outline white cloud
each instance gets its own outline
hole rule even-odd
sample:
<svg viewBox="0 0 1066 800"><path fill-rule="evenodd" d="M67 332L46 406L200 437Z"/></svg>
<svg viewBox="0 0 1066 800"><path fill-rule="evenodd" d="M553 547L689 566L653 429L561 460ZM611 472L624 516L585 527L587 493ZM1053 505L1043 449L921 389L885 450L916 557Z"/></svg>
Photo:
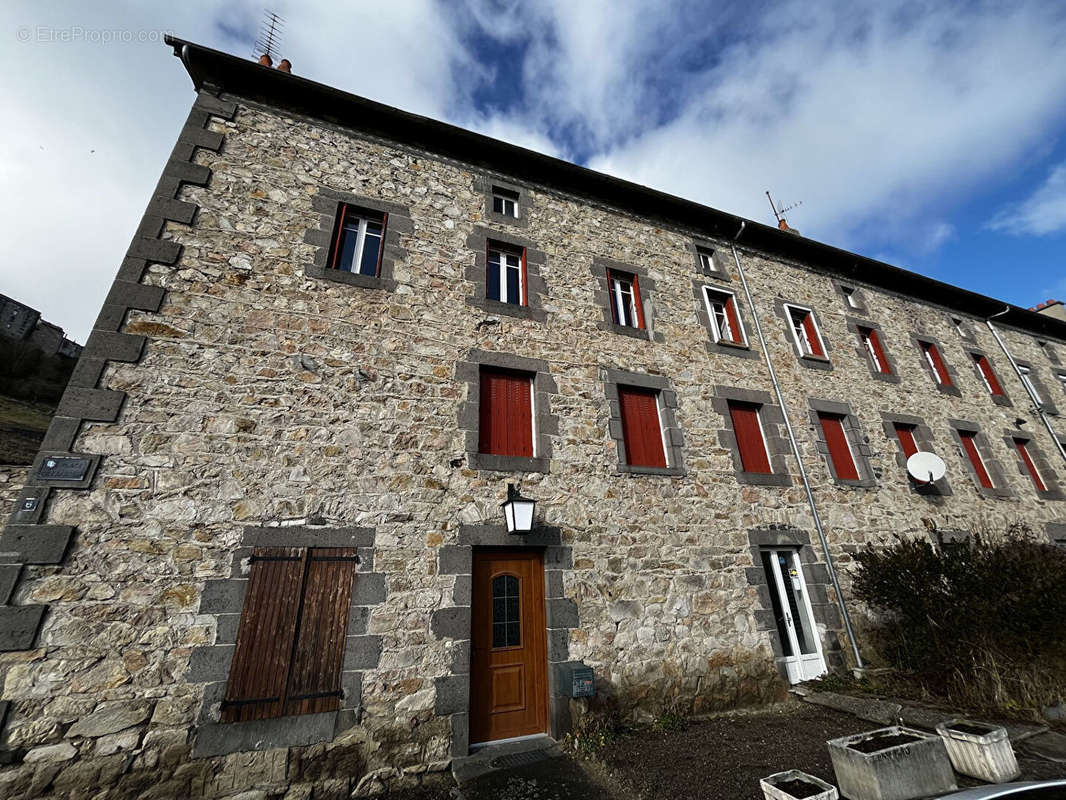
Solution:
<svg viewBox="0 0 1066 800"><path fill-rule="evenodd" d="M1066 231L1066 162L1054 167L1046 179L1029 198L1018 204L1001 210L989 221L987 228L1015 235L1032 235L1041 236Z"/></svg>

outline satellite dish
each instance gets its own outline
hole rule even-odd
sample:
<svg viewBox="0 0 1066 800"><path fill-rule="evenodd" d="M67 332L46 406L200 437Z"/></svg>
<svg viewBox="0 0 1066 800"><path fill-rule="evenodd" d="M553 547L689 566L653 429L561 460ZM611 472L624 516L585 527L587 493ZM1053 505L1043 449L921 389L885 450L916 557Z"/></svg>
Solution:
<svg viewBox="0 0 1066 800"><path fill-rule="evenodd" d="M934 482L942 478L946 472L946 465L942 458L931 452L918 451L909 457L906 464L907 471L912 478L921 482Z"/></svg>

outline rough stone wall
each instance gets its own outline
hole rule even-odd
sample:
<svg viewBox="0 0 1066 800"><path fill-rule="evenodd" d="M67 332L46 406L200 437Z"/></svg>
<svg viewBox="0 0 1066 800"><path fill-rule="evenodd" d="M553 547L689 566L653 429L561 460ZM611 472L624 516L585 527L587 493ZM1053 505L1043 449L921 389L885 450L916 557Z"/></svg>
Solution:
<svg viewBox="0 0 1066 800"><path fill-rule="evenodd" d="M18 497L21 489L25 485L29 470L28 466L18 465L0 465L0 519L5 519L13 509L13 505Z"/></svg>
<svg viewBox="0 0 1066 800"><path fill-rule="evenodd" d="M216 118L209 128L225 136L220 152L198 151L195 159L213 171L207 187L185 186L180 197L201 207L191 224L168 222L164 237L184 247L174 265L151 264L141 282L166 290L159 312L130 311L124 331L149 338L139 363L108 363L99 386L128 393L118 421L84 423L74 449L104 457L89 491L53 493L47 522L78 527L64 566L27 569L15 602L51 604L35 651L0 655L10 713L5 736L23 763L0 772L0 794L76 796L82 787L124 781L115 796L153 786L160 793L218 796L243 788L319 782L321 791L353 789L367 770L441 768L452 752L452 729L437 707L435 679L451 675L458 642L433 632L433 611L462 604L460 579L440 568L442 548L457 544L461 525L496 523L507 481L517 479L572 552L572 569L563 569L563 595L576 603L578 623L562 646L596 670L598 691L647 714L672 705L694 711L770 701L782 694L753 547L787 529L809 537L812 572L822 558L792 454L790 487L739 485L714 404L714 386L772 392L764 362L709 350L693 292L692 235L532 186L521 235L543 253L544 320L497 316L468 303L474 227L501 224L487 217L481 172L307 120L243 104L231 122ZM844 585L851 551L898 534L928 536L930 527L969 528L1066 519L1062 503L1038 499L1001 440L1020 416L1059 475L1062 466L987 329L973 325L1014 404L996 407L972 370L945 310L866 288L866 315L846 309L832 281L814 266L789 264L740 250ZM314 515L333 525L375 528L374 571L386 574L386 600L371 610L367 632L382 639L381 661L362 676L362 720L331 745L190 760L194 722L202 713L205 684L189 681L193 650L215 642L217 619L200 608L205 582L228 577L245 527ZM469 387L455 372L475 349L546 360L557 390L549 399L557 427L548 474L479 471L468 468L457 412ZM312 201L323 187L409 208L412 230L401 234L392 290L363 288L304 276L316 250L305 238L321 221ZM619 474L605 385L608 369L665 376L677 395L676 421L684 439L684 476ZM835 485L808 420L809 398L847 403L868 437L875 487ZM657 335L649 342L605 327L590 270L598 257L640 266L656 288L644 303ZM882 428L882 411L922 416L948 466L951 496L927 498L912 491ZM948 435L949 418L979 421L1004 467L1013 497L991 500L976 492ZM799 362L775 305L781 300L813 306L823 329L833 370L809 370ZM845 317L874 320L902 377L899 385L872 380ZM960 398L936 391L909 337L918 332L937 336L959 379ZM830 662L840 662L840 622L823 580L813 593ZM1046 374L1047 362L1029 335L1006 331L1011 348ZM707 279L737 291L745 319L751 320L726 243L717 243L731 280Z"/></svg>

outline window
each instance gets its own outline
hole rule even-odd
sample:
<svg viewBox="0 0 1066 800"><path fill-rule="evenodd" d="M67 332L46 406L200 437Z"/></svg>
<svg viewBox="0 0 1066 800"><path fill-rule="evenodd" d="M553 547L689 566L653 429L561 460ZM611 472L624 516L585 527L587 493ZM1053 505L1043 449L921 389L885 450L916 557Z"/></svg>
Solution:
<svg viewBox="0 0 1066 800"><path fill-rule="evenodd" d="M897 422L893 425L896 436L904 456L908 459L917 452L919 451L915 436L916 426Z"/></svg>
<svg viewBox="0 0 1066 800"><path fill-rule="evenodd" d="M351 592L358 557L354 548L298 548L270 547L253 549L249 580L222 710L222 722L235 722L338 710L342 695L341 678Z"/></svg>
<svg viewBox="0 0 1066 800"><path fill-rule="evenodd" d="M856 290L854 287L841 285L840 289L845 301L846 306L851 309L861 309L862 307L858 302L856 298Z"/></svg>
<svg viewBox="0 0 1066 800"><path fill-rule="evenodd" d="M1018 369L1023 383L1036 401L1037 405L1043 406L1043 400L1035 385L1031 377L1031 371L1029 367L1019 364Z"/></svg>
<svg viewBox="0 0 1066 800"><path fill-rule="evenodd" d="M829 452L829 455L837 480L859 480L859 475L844 428L844 416L819 412L818 417Z"/></svg>
<svg viewBox="0 0 1066 800"><path fill-rule="evenodd" d="M529 374L524 373L482 368L480 372L479 438L479 452L484 454L526 457L534 457L532 378Z"/></svg>
<svg viewBox="0 0 1066 800"><path fill-rule="evenodd" d="M704 293L710 321L711 331L715 342L727 342L746 346L746 336L739 318L734 294L730 292L704 287Z"/></svg>
<svg viewBox="0 0 1066 800"><path fill-rule="evenodd" d="M997 397L1005 396L1005 393L988 359L985 355L978 353L971 353L972 357L977 368L978 373L990 394Z"/></svg>
<svg viewBox="0 0 1066 800"><path fill-rule="evenodd" d="M701 270L705 274L713 274L717 272L714 259L714 251L706 247L698 246L696 248L697 256Z"/></svg>
<svg viewBox="0 0 1066 800"><path fill-rule="evenodd" d="M993 489L994 485L992 481L983 458L976 444L976 432L959 430L958 435L964 451L973 469L979 485L985 489Z"/></svg>
<svg viewBox="0 0 1066 800"><path fill-rule="evenodd" d="M952 316L951 321L952 325L956 332L961 338L967 339L971 338L962 318Z"/></svg>
<svg viewBox="0 0 1066 800"><path fill-rule="evenodd" d="M768 474L772 473L767 446L760 416L760 407L756 404L729 401L728 407L744 473L748 472Z"/></svg>
<svg viewBox="0 0 1066 800"><path fill-rule="evenodd" d="M634 274L613 270L607 271L612 313L614 323L621 326L641 329L645 328L643 310L639 290L638 277Z"/></svg>
<svg viewBox="0 0 1066 800"><path fill-rule="evenodd" d="M486 287L488 299L515 305L526 305L526 261L524 249L515 249L505 248L491 241L488 245Z"/></svg>
<svg viewBox="0 0 1066 800"><path fill-rule="evenodd" d="M882 346L877 330L867 327L858 327L860 338L868 354L875 372L887 375L892 375L892 369Z"/></svg>
<svg viewBox="0 0 1066 800"><path fill-rule="evenodd" d="M1028 440L1017 438L1013 438L1014 445L1036 487L1037 491L1042 492L1047 491L1047 487L1040 474L1028 450Z"/></svg>
<svg viewBox="0 0 1066 800"><path fill-rule="evenodd" d="M814 319L813 313L810 309L789 305L785 306L791 325L792 333L797 347L802 355L820 358L825 358L825 349L817 326Z"/></svg>
<svg viewBox="0 0 1066 800"><path fill-rule="evenodd" d="M925 358L931 369L933 375L938 385L946 387L954 386L952 380L945 364L935 343L924 341L919 342Z"/></svg>
<svg viewBox="0 0 1066 800"><path fill-rule="evenodd" d="M667 464L659 408L659 391L626 386L618 386L618 395L626 457L626 463L631 466L667 468Z"/></svg>
<svg viewBox="0 0 1066 800"><path fill-rule="evenodd" d="M492 620L492 645L493 649L521 646L521 621L519 587L519 581L517 576L506 574L497 576L492 579L492 601L493 605Z"/></svg>
<svg viewBox="0 0 1066 800"><path fill-rule="evenodd" d="M1062 385L1064 390L1066 390L1066 373L1057 373L1056 376Z"/></svg>
<svg viewBox="0 0 1066 800"><path fill-rule="evenodd" d="M378 276L382 255L382 243L387 220L387 214L361 210L347 204L341 204L336 233L334 239L331 267L338 270L374 277Z"/></svg>
<svg viewBox="0 0 1066 800"><path fill-rule="evenodd" d="M500 214L518 219L518 205L519 195L515 192L497 187L493 187L492 192L492 209L494 213Z"/></svg>

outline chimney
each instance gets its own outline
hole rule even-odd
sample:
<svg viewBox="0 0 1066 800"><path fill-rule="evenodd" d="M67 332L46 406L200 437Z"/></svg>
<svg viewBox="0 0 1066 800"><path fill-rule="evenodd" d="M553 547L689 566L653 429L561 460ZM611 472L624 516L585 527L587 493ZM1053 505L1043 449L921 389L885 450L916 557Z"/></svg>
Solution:
<svg viewBox="0 0 1066 800"><path fill-rule="evenodd" d="M800 235L800 232L796 229L790 227L784 217L780 217L778 221L778 226L780 230L796 235Z"/></svg>
<svg viewBox="0 0 1066 800"><path fill-rule="evenodd" d="M285 73L291 73L291 62L287 59L282 59L279 63L277 69Z"/></svg>
<svg viewBox="0 0 1066 800"><path fill-rule="evenodd" d="M1037 305L1034 310L1038 313L1043 314L1058 319L1066 321L1066 306L1059 300L1050 299Z"/></svg>
<svg viewBox="0 0 1066 800"><path fill-rule="evenodd" d="M264 53L259 57L258 63L263 66L271 67L273 62L271 58L268 54Z"/></svg>

